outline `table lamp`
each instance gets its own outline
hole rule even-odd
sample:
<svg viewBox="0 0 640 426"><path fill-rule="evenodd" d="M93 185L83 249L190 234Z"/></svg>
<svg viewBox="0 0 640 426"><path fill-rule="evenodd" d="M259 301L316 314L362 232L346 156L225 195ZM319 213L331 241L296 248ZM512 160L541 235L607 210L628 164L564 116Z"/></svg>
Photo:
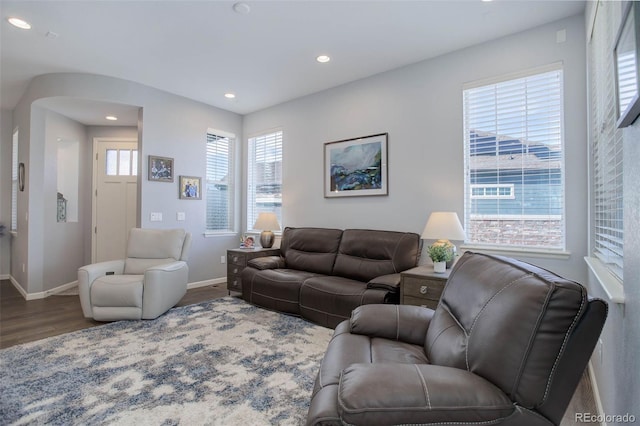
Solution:
<svg viewBox="0 0 640 426"><path fill-rule="evenodd" d="M433 244L451 246L455 257L457 247L448 240L464 241L465 237L464 230L460 222L456 212L432 212L421 235L421 239L432 240L438 240ZM453 260L448 262L446 267L450 268L453 263Z"/></svg>
<svg viewBox="0 0 640 426"><path fill-rule="evenodd" d="M281 229L277 218L276 214L271 212L263 212L259 213L258 217L254 225L253 229L262 230L260 237L260 243L263 248L272 248L275 238L274 234L272 231L276 230L277 231Z"/></svg>

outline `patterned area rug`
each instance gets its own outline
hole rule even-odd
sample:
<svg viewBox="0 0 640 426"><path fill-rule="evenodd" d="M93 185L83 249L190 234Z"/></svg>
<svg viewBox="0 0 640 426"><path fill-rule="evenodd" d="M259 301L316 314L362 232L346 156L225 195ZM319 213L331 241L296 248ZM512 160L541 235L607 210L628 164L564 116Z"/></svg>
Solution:
<svg viewBox="0 0 640 426"><path fill-rule="evenodd" d="M228 297L190 306L175 308L154 321L121 321L5 349L0 352L0 417L2 424L68 424L233 425L304 425L314 380L322 357L333 331L296 318L254 307L239 299Z"/></svg>

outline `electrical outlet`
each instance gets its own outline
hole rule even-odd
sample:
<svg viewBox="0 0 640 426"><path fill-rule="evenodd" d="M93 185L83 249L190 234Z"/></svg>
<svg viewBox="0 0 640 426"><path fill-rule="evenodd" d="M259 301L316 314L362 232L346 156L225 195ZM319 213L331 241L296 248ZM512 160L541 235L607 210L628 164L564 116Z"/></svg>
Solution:
<svg viewBox="0 0 640 426"><path fill-rule="evenodd" d="M221 260L220 258L221 264L225 264L226 262L226 256L221 256Z"/></svg>

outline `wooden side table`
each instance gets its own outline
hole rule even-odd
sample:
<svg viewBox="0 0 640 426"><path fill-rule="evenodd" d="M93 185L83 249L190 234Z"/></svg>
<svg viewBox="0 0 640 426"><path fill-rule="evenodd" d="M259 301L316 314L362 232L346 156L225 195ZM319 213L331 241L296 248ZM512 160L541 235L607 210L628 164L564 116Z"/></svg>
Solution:
<svg viewBox="0 0 640 426"><path fill-rule="evenodd" d="M232 291L242 293L242 282L240 274L250 260L254 258L276 255L279 255L279 249L275 248L267 249L260 248L248 249L227 249L227 286L229 293Z"/></svg>
<svg viewBox="0 0 640 426"><path fill-rule="evenodd" d="M447 269L445 273L435 273L432 266L418 266L401 273L400 296L400 303L403 304L421 306L436 309L443 290L450 273L450 269Z"/></svg>

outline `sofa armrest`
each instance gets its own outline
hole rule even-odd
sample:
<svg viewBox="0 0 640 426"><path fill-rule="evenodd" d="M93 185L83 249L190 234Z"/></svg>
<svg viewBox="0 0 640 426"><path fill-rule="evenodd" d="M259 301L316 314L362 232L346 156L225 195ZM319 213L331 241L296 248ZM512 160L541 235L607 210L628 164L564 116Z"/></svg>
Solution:
<svg viewBox="0 0 640 426"><path fill-rule="evenodd" d="M353 310L350 321L350 333L396 340L417 345L424 345L427 332L434 311L428 308L409 305L368 304L360 306Z"/></svg>
<svg viewBox="0 0 640 426"><path fill-rule="evenodd" d="M252 259L248 262L248 266L252 267L259 270L285 268L285 261L282 257L278 256L267 256L265 257L260 257Z"/></svg>
<svg viewBox="0 0 640 426"><path fill-rule="evenodd" d="M353 364L344 370L340 378L338 393L338 411L343 424L497 424L514 412L514 404L498 387L476 374L456 368L425 364L403 364L382 363L378 364Z"/></svg>
<svg viewBox="0 0 640 426"><path fill-rule="evenodd" d="M187 288L189 270L188 265L185 261L175 261L168 263L154 266L147 269L144 274L144 291L142 315L142 319L154 319L165 312L179 302L186 292Z"/></svg>
<svg viewBox="0 0 640 426"><path fill-rule="evenodd" d="M86 318L93 318L92 307L90 297L90 289L94 281L98 278L106 275L107 273L117 275L123 274L125 264L124 260L114 260L87 265L79 268L77 273L78 281L79 296L83 313Z"/></svg>
<svg viewBox="0 0 640 426"><path fill-rule="evenodd" d="M390 274L381 276L374 278L367 283L367 289L378 289L387 290L393 292L398 292L400 284L401 279L401 275L398 273L394 274Z"/></svg>

